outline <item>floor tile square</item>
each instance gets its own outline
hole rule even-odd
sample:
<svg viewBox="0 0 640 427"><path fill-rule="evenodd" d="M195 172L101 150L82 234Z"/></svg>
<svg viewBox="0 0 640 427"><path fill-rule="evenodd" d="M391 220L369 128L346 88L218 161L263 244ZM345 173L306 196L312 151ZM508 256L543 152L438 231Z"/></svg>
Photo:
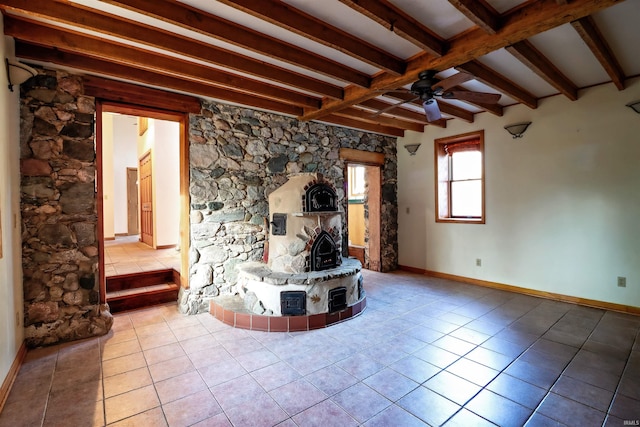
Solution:
<svg viewBox="0 0 640 427"><path fill-rule="evenodd" d="M554 393L549 393L540 405L537 411L541 414L567 425L602 425L606 414L595 409Z"/></svg>
<svg viewBox="0 0 640 427"><path fill-rule="evenodd" d="M551 390L552 392L604 412L607 412L614 394L613 392L580 381L567 376L562 375L554 385Z"/></svg>
<svg viewBox="0 0 640 427"><path fill-rule="evenodd" d="M331 396L357 383L359 380L336 365L330 365L305 376L305 379L321 390L329 396Z"/></svg>
<svg viewBox="0 0 640 427"><path fill-rule="evenodd" d="M393 403L369 387L361 383L359 383L333 396L331 399L359 422L363 423L389 406Z"/></svg>
<svg viewBox="0 0 640 427"><path fill-rule="evenodd" d="M475 384L474 384L446 371L443 371L424 383L424 388L425 387L456 403L461 406L465 405L468 401L478 393L482 389Z"/></svg>
<svg viewBox="0 0 640 427"><path fill-rule="evenodd" d="M267 427L274 426L290 417L287 414L268 394L265 394L243 405L233 407L225 411L229 419L234 427Z"/></svg>
<svg viewBox="0 0 640 427"><path fill-rule="evenodd" d="M221 413L222 409L209 390L206 389L196 393L171 402L163 405L163 409L169 426L190 426L196 423Z"/></svg>
<svg viewBox="0 0 640 427"><path fill-rule="evenodd" d="M193 371L155 383L155 387L161 402L163 404L177 400L187 396L192 395L207 388L206 384L202 379L197 371Z"/></svg>
<svg viewBox="0 0 640 427"><path fill-rule="evenodd" d="M424 421L430 425L441 425L460 409L460 406L434 392L424 387L419 387L397 402L398 405L410 413Z"/></svg>
<svg viewBox="0 0 640 427"><path fill-rule="evenodd" d="M160 404L154 386L150 385L129 392L105 399L105 405L106 423L109 424L120 420L146 411L153 408L160 406Z"/></svg>
<svg viewBox="0 0 640 427"><path fill-rule="evenodd" d="M292 417L296 426L303 427L324 427L328 426L355 427L359 425L357 421L332 400L325 400Z"/></svg>
<svg viewBox="0 0 640 427"><path fill-rule="evenodd" d="M273 390L269 393L276 402L291 416L299 413L315 405L324 400L329 396L304 379L300 379Z"/></svg>
<svg viewBox="0 0 640 427"><path fill-rule="evenodd" d="M466 405L467 409L484 418L502 427L518 427L523 425L533 411L512 401L485 389L482 391Z"/></svg>
<svg viewBox="0 0 640 427"><path fill-rule="evenodd" d="M531 409L535 409L547 393L546 390L504 373L502 373L495 378L486 388L502 396Z"/></svg>
<svg viewBox="0 0 640 427"><path fill-rule="evenodd" d="M482 387L486 385L494 379L498 375L499 371L493 369L470 360L463 358L453 363L453 364L446 368L447 371L456 375L461 378L464 378Z"/></svg>
<svg viewBox="0 0 640 427"><path fill-rule="evenodd" d="M390 368L386 368L363 380L364 383L377 392L393 402L396 401L410 392L419 386L419 384L394 370Z"/></svg>
<svg viewBox="0 0 640 427"><path fill-rule="evenodd" d="M285 363L283 362L279 362L251 372L250 374L266 391L270 391L281 386L296 380L301 377L299 373Z"/></svg>
<svg viewBox="0 0 640 427"><path fill-rule="evenodd" d="M364 427L387 427L391 426L414 427L428 427L428 424L398 406L394 404L392 405L364 423Z"/></svg>

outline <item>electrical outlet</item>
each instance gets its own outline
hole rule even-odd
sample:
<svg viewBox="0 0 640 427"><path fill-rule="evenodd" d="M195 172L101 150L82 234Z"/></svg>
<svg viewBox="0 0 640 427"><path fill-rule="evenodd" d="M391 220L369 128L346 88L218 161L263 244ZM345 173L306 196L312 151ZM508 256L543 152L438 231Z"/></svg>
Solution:
<svg viewBox="0 0 640 427"><path fill-rule="evenodd" d="M477 258L476 261L476 266L480 267L482 264L482 260L479 258Z"/></svg>
<svg viewBox="0 0 640 427"><path fill-rule="evenodd" d="M408 207L406 207L406 214L410 214L410 208Z"/></svg>
<svg viewBox="0 0 640 427"><path fill-rule="evenodd" d="M620 287L626 287L626 277L619 277L621 276L617 277L617 286Z"/></svg>

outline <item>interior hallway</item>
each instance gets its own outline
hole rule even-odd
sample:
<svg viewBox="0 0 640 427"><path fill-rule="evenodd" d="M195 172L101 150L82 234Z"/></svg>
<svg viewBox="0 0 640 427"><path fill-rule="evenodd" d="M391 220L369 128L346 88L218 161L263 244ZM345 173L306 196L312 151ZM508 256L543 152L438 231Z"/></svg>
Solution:
<svg viewBox="0 0 640 427"><path fill-rule="evenodd" d="M185 318L172 304L116 315L113 329L107 336L29 351L0 418L0 426L250 426L439 426L604 425L619 426L640 420L640 317L548 300L401 272L387 274L364 271L368 307L360 316L324 329L297 333L269 333L230 328L207 313Z"/></svg>

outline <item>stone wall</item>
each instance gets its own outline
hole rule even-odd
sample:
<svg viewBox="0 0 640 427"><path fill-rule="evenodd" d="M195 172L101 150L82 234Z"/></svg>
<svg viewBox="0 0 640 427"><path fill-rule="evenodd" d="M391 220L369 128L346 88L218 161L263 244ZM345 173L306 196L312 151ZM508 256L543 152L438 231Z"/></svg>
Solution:
<svg viewBox="0 0 640 427"><path fill-rule="evenodd" d="M203 102L202 114L190 116L190 190L191 206L190 219L191 247L189 256L190 272L190 289L182 290L179 303L181 311L191 314L208 310L208 299L231 291L237 276L236 265L247 260L262 260L267 232L265 222L269 215L267 198L270 193L286 182L289 174L303 172L320 172L335 185L342 211L346 211L345 184L345 162L339 158L339 148L346 148L385 153L385 163L383 168L381 245L382 251L382 271L389 271L397 268L397 171L396 138L384 136L313 122L300 122L293 118L225 105ZM347 252L346 235L342 247Z"/></svg>
<svg viewBox="0 0 640 427"><path fill-rule="evenodd" d="M25 338L29 345L35 346L105 334L111 327L113 320L106 307L99 303L97 221L95 183L94 119L95 103L93 98L84 96L81 78L63 72L47 71L31 79L21 87L21 198Z"/></svg>

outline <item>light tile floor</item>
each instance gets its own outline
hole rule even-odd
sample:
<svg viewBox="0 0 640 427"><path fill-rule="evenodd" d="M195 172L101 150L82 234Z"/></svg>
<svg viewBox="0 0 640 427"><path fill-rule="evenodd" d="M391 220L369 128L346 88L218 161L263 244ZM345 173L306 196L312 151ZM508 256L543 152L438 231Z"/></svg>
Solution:
<svg viewBox="0 0 640 427"><path fill-rule="evenodd" d="M265 333L231 328L208 314L182 316L173 304L116 315L113 330L103 337L29 351L0 418L0 426L292 426L492 426L560 426L637 425L640 415L640 317L536 298L402 272L383 274L365 271L368 309L360 316L321 330L297 333Z"/></svg>
<svg viewBox="0 0 640 427"><path fill-rule="evenodd" d="M155 249L139 241L139 236L119 236L114 240L108 240L104 242L105 252L105 275L108 277L118 275L144 272L172 268L179 272L180 270L180 253L176 248L162 249Z"/></svg>

